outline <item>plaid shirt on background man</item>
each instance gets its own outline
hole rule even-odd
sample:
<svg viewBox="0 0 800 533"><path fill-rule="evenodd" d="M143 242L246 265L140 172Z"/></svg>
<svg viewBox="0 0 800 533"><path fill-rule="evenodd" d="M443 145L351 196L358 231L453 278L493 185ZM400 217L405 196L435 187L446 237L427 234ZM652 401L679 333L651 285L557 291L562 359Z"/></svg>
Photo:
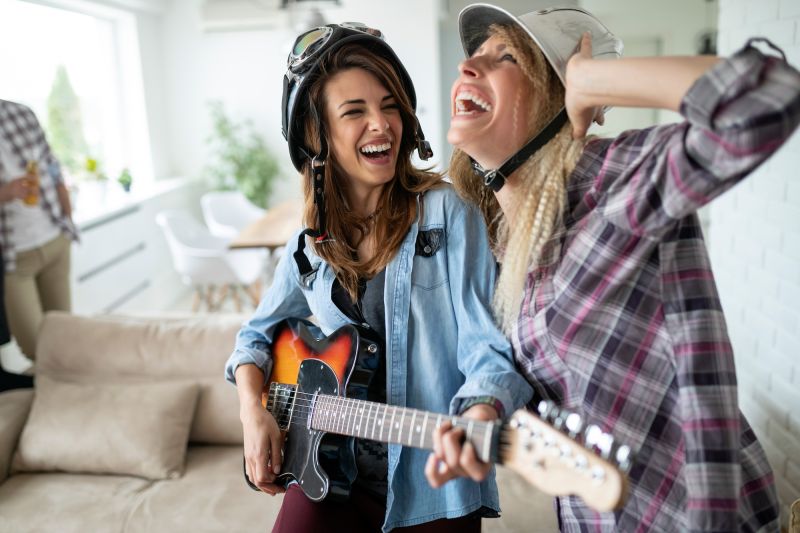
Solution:
<svg viewBox="0 0 800 533"><path fill-rule="evenodd" d="M23 169L29 160L37 161L40 169L40 198L41 206L50 217L54 224L77 241L77 231L71 220L63 214L58 198L57 187L63 180L59 163L52 153L46 140L44 132L32 111L24 105L0 99L0 139L20 161L20 165ZM12 220L7 215L4 205L0 203L0 246L6 271L14 271L16 254L11 245L10 238ZM0 159L0 182L8 182L21 176L12 176L5 170Z"/></svg>
<svg viewBox="0 0 800 533"><path fill-rule="evenodd" d="M586 422L596 424L633 448L637 456L629 474L630 492L625 506L616 513L596 513L575 497L557 498L561 531L717 531L778 531L778 504L771 467L751 428L739 411L733 353L696 210L738 182L773 153L792 134L800 120L800 74L783 61L748 46L729 59L721 61L693 85L682 102L683 123L626 132L616 138L589 141L568 185L568 204L563 235L550 250L553 261L529 273L520 321L513 341L518 366L535 388L535 400L548 399L582 414Z"/></svg>

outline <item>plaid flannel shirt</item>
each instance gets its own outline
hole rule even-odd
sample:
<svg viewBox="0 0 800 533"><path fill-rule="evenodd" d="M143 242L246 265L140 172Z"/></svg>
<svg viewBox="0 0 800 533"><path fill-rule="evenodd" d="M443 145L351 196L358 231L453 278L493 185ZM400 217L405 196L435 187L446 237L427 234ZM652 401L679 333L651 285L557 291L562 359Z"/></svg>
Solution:
<svg viewBox="0 0 800 533"><path fill-rule="evenodd" d="M696 210L738 182L773 153L793 133L800 119L800 73L781 60L764 54L749 46L713 67L690 88L682 103L683 123L625 132L616 138L589 142L568 184L568 207L561 236L553 240L546 263L529 274L514 344L518 366L535 388L534 401L549 399L583 414L586 422L597 424L638 453L629 474L630 492L624 508L614 513L595 513L574 496L556 499L562 531L716 531L778 531L779 510L771 467L751 428L739 411L733 354Z"/></svg>
<svg viewBox="0 0 800 533"><path fill-rule="evenodd" d="M77 241L77 231L71 220L63 214L58 198L57 187L63 180L59 163L51 151L41 127L33 112L24 105L0 99L0 142L6 143L13 155L19 159L21 167L25 167L28 160L38 161L40 171L40 198L41 206L49 216L55 225ZM0 248L2 252L5 271L14 271L16 255L10 243L11 225L15 222L7 213L6 205L0 204ZM4 168L0 160L0 182L8 182L20 176L11 176Z"/></svg>

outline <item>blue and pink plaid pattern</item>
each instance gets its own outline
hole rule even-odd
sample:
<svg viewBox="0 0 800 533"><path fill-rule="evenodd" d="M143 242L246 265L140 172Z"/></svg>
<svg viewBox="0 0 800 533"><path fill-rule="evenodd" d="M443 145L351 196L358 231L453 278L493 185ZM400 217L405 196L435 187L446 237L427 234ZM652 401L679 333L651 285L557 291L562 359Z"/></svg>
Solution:
<svg viewBox="0 0 800 533"><path fill-rule="evenodd" d="M514 343L518 366L535 388L534 402L547 398L576 411L633 448L637 456L630 473L631 492L624 508L615 513L595 513L574 496L556 500L562 531L705 531L778 531L778 508L772 470L750 426L739 411L733 354L696 210L738 182L772 154L793 133L800 119L800 73L781 60L749 46L719 63L694 84L682 102L683 123L625 132L617 138L590 141L568 184L568 207L561 236L549 247L546 264L530 273Z"/></svg>

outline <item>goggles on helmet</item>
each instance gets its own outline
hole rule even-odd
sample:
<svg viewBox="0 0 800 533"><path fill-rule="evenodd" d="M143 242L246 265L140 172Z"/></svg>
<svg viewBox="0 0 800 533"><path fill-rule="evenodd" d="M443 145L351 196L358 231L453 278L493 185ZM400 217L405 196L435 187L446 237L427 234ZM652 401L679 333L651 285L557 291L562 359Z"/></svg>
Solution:
<svg viewBox="0 0 800 533"><path fill-rule="evenodd" d="M383 36L380 30L371 28L362 23L354 22L344 22L339 24L332 24L312 29L298 36L287 59L287 69L296 75L304 69L303 65L317 57L326 49L328 44L336 41L338 37L355 32L359 32L373 36L383 40Z"/></svg>

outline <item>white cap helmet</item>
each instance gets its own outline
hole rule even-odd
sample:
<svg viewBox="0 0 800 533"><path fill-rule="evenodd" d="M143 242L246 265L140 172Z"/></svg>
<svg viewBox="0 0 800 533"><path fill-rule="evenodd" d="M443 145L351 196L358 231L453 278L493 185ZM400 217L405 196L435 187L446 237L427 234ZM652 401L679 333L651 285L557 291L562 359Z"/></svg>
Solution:
<svg viewBox="0 0 800 533"><path fill-rule="evenodd" d="M622 55L623 47L622 41L608 30L602 23L587 11L574 7L553 7L528 13L517 17L498 7L487 4L473 4L464 8L459 15L459 31L466 57L470 57L487 38L490 25L494 24L517 25L526 32L541 50L563 83L565 83L566 66L569 59L576 51L583 34L589 30L592 38L592 54L594 58L603 58L616 59Z"/></svg>

